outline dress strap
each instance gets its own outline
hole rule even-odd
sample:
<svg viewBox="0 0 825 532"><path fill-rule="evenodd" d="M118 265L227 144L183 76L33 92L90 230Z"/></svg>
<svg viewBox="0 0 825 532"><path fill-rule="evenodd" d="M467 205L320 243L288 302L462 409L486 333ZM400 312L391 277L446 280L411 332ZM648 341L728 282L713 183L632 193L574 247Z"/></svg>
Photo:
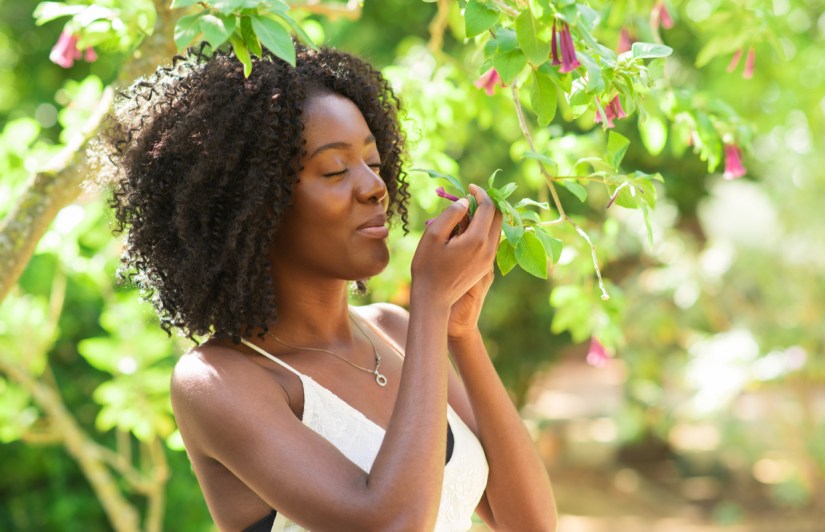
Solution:
<svg viewBox="0 0 825 532"><path fill-rule="evenodd" d="M267 358L275 362L296 375L300 378L304 375L286 363L254 344L243 338L241 338L241 342L245 345L249 347Z"/></svg>

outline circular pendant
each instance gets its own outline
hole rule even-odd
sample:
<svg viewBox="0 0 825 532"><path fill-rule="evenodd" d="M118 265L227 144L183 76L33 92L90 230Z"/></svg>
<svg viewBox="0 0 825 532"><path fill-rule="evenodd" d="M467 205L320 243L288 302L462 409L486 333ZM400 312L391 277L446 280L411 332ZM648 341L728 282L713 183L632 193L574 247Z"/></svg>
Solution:
<svg viewBox="0 0 825 532"><path fill-rule="evenodd" d="M382 374L381 374L376 371L375 374L375 379L377 384L382 387L386 386L387 382L387 378Z"/></svg>

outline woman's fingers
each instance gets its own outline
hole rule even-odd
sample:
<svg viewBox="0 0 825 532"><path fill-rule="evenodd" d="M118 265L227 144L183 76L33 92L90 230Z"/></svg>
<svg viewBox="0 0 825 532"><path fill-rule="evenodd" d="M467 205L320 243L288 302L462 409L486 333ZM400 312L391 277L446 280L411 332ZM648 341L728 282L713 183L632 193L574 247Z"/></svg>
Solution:
<svg viewBox="0 0 825 532"><path fill-rule="evenodd" d="M466 198L462 198L450 205L437 217L430 224L425 233L430 233L438 237L440 240L447 241L456 225L458 225L467 214L469 207L469 200Z"/></svg>

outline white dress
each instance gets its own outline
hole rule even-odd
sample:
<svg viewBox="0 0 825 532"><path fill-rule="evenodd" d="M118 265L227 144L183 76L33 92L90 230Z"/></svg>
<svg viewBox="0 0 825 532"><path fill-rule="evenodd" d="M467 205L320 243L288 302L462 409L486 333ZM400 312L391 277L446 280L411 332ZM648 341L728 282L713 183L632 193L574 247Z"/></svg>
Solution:
<svg viewBox="0 0 825 532"><path fill-rule="evenodd" d="M264 350L249 342L242 340L246 345L297 375L302 382L304 394L303 424L325 438L365 472L369 472L382 443L385 431L334 393ZM489 468L483 449L477 438L456 413L448 405L447 416L454 440L453 451L444 471L441 500L434 530L438 532L465 531L472 527L472 515L486 487ZM282 513L278 511L271 532L294 532L307 530L292 522Z"/></svg>

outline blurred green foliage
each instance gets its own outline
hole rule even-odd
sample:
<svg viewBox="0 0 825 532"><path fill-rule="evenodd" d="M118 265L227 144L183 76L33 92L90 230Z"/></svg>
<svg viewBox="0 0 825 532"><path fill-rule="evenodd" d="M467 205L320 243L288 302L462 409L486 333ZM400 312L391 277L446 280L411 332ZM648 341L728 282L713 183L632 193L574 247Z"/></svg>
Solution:
<svg viewBox="0 0 825 532"><path fill-rule="evenodd" d="M616 41L623 27L640 40L671 46L674 56L647 64L661 82L627 100L631 86L622 85L628 112L635 106L637 115L618 121L611 137L593 123L596 111L592 100L559 97L553 115L523 88L520 100L543 117L541 127L530 117L536 149L555 164L559 195L568 215L590 234L611 298L603 301L593 270L590 247L568 223L549 226L565 246L546 283L518 271L496 280L482 318L491 356L517 403L523 404L537 375L565 358L584 359L583 343L595 334L616 351L625 370L624 401L616 415L617 445L629 449L653 440L672 449L684 476L716 474L735 488L735 478L757 479L776 508L799 508L823 503L825 479L822 385L825 381L825 280L825 212L817 203L825 191L825 155L815 147L825 125L825 4L821 0L747 1L692 0L667 4L676 23L672 29L654 28L647 17L654 2L591 2L602 21L586 26L602 44ZM165 336L133 287L114 284L120 244L111 235L104 193L88 191L55 218L14 291L0 304L0 358L23 367L34 380L54 384L79 425L103 445L130 459L141 474L152 473L151 442L163 441L171 475L167 484L165 529L208 529L210 519L175 430L168 398L168 379L176 358L190 343ZM313 39L354 51L380 65L401 96L413 167L433 168L481 184L495 168L524 195L549 201L544 178L521 131L509 90L498 87L491 97L471 85L483 71L519 54L500 42L483 50L464 42L466 28L458 2L449 2L438 47L427 27L437 14L436 2L367 2L357 22L310 15L299 19ZM137 25L100 50L100 60L63 70L47 60L61 30L60 23L34 24L35 1L0 0L0 218L8 213L31 172L41 169L83 122L136 43ZM54 440L49 416L36 406L25 387L7 374L0 374L0 439L3 443L0 530L88 530L110 526L80 467ZM426 220L444 206L429 177L409 173L412 196L410 235L393 230L393 260L385 274L369 282L370 294L356 301L407 302L410 260ZM737 182L721 179L722 145L734 140L744 148L748 177ZM591 185L607 159L610 172L636 181L643 195L648 225L628 187ZM735 51L755 49L755 73L750 80L727 68ZM743 520L742 501L723 500L712 513L720 524ZM684 436L692 430L716 442L709 460ZM142 510L145 502L133 485L121 481L127 500ZM542 43L530 43L514 38L532 61ZM503 21L482 12L478 27ZM552 2L567 17L574 2ZM541 0L531 3L539 10L551 4ZM596 70L583 60L594 84ZM492 3L470 1L473 10Z"/></svg>

